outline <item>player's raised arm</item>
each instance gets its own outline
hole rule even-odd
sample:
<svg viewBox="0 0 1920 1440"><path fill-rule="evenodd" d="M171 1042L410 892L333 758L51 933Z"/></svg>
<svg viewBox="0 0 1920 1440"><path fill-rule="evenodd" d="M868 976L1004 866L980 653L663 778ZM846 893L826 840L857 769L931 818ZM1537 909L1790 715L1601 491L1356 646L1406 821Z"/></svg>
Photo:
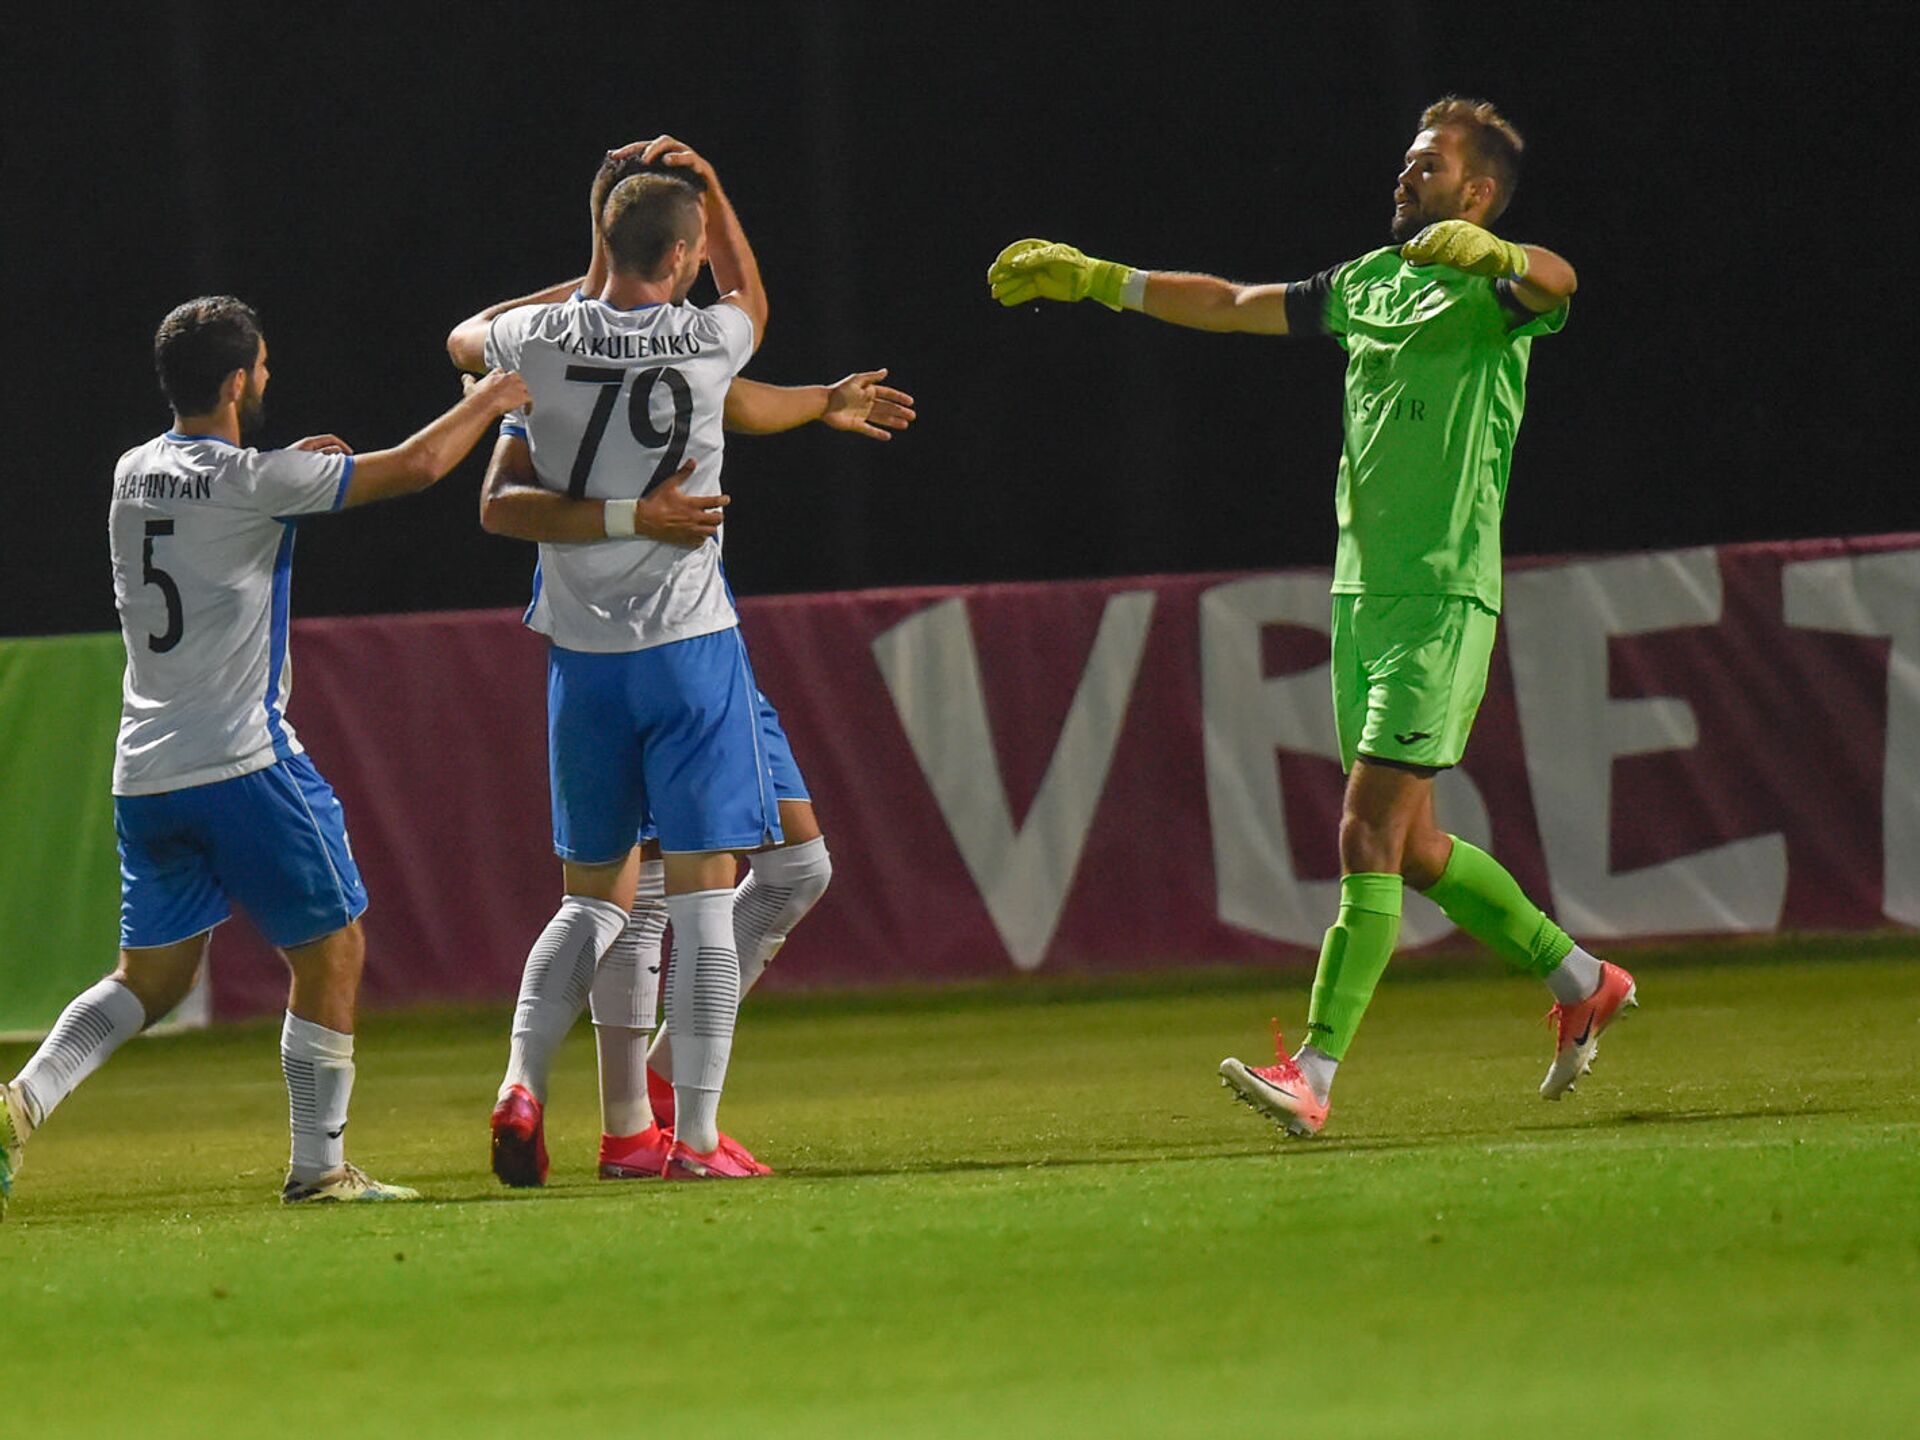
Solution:
<svg viewBox="0 0 1920 1440"><path fill-rule="evenodd" d="M696 463L689 459L647 495L637 499L590 500L561 494L539 486L527 440L517 435L502 435L496 444L480 494L480 521L486 532L510 538L547 543L578 543L636 537L689 547L697 546L717 533L731 498L725 495L688 496L681 488L693 475Z"/></svg>
<svg viewBox="0 0 1920 1440"><path fill-rule="evenodd" d="M1511 281L1514 296L1528 308L1541 314L1558 308L1570 298L1577 288L1577 273L1565 259L1544 247L1504 241L1487 229L1463 219L1447 219L1427 226L1401 247L1401 258L1412 266L1443 265L1466 273Z"/></svg>
<svg viewBox="0 0 1920 1440"><path fill-rule="evenodd" d="M706 214L708 263L723 303L734 304L752 319L756 350L763 341L769 305L756 260L736 214L711 163L673 136L663 135L649 142L642 153L644 161L688 170L699 176L705 185L704 204Z"/></svg>
<svg viewBox="0 0 1920 1440"><path fill-rule="evenodd" d="M397 447L357 456L342 505L349 507L404 495L430 487L455 467L503 413L529 405L530 396L519 375L495 370L470 387L459 402Z"/></svg>
<svg viewBox="0 0 1920 1440"><path fill-rule="evenodd" d="M485 347L489 327L498 316L512 310L530 305L559 303L581 289L591 277L585 276L555 284L538 292L494 304L462 321L449 333L447 344L448 356L459 370L477 374L486 370Z"/></svg>
<svg viewBox="0 0 1920 1440"><path fill-rule="evenodd" d="M1005 248L989 268L988 279L994 299L1009 307L1043 299L1070 303L1089 297L1113 310L1136 310L1168 323L1207 331L1288 335L1286 284L1240 284L1208 275L1135 269L1115 262L1095 259L1069 245L1028 238Z"/></svg>
<svg viewBox="0 0 1920 1440"><path fill-rule="evenodd" d="M775 386L737 376L726 397L724 424L728 432L758 435L780 433L817 421L833 428L881 440L891 439L887 432L904 430L916 419L913 396L880 383L889 374L885 368L870 372L857 372L834 384L791 387Z"/></svg>

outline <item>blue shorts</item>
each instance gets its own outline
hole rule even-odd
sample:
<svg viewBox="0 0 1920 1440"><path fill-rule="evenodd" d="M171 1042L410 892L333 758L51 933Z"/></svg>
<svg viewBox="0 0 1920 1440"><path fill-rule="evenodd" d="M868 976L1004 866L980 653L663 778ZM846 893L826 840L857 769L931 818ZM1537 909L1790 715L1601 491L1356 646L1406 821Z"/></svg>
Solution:
<svg viewBox="0 0 1920 1440"><path fill-rule="evenodd" d="M810 802L810 795L777 712L764 693L756 690L759 728L764 755L771 773L776 802ZM637 838L638 844L658 840L658 831L650 817L642 826Z"/></svg>
<svg viewBox="0 0 1920 1440"><path fill-rule="evenodd" d="M758 693L738 628L627 653L592 653L549 648L549 754L555 852L563 858L590 865L617 862L633 847L650 817L664 850L681 854L753 849L782 840L772 770L761 732Z"/></svg>
<svg viewBox="0 0 1920 1440"><path fill-rule="evenodd" d="M172 944L208 930L230 917L230 902L237 900L272 944L287 949L325 937L347 926L367 909L367 895L351 852L341 804L308 758L303 753L234 779L151 795L114 797L115 819L122 878L121 946L143 948Z"/></svg>

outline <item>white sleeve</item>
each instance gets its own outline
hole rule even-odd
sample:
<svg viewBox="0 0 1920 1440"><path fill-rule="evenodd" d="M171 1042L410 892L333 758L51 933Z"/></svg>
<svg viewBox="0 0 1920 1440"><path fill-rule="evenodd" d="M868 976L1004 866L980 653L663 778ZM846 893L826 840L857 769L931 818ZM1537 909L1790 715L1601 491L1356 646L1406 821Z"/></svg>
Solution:
<svg viewBox="0 0 1920 1440"><path fill-rule="evenodd" d="M546 307L536 305L526 305L504 312L489 323L484 346L484 360L489 368L518 371L525 340L538 313Z"/></svg>
<svg viewBox="0 0 1920 1440"><path fill-rule="evenodd" d="M338 510L344 500L354 465L353 456L288 449L264 452L250 451L238 469L246 489L259 511L279 518Z"/></svg>
<svg viewBox="0 0 1920 1440"><path fill-rule="evenodd" d="M754 323L743 307L722 301L702 310L701 330L703 337L722 347L727 355L732 374L738 375L752 357L754 346Z"/></svg>

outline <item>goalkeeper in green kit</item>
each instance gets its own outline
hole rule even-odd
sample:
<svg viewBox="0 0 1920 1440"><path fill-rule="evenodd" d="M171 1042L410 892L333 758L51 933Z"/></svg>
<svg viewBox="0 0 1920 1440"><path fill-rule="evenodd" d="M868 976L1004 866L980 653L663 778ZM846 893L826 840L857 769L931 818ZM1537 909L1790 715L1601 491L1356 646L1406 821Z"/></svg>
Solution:
<svg viewBox="0 0 1920 1440"><path fill-rule="evenodd" d="M1533 337L1561 330L1577 280L1570 264L1546 248L1508 243L1489 231L1514 194L1522 139L1490 103L1449 96L1426 109L1396 185L1391 245L1297 283L1246 285L1198 274L1135 270L1049 241L1022 240L1004 250L988 272L993 295L1004 305L1088 299L1201 331L1332 335L1347 352L1343 444L1337 479L1331 665L1337 731L1347 778L1339 836L1342 875L1340 909L1324 940L1311 994L1307 1044L1264 1068L1226 1059L1219 1074L1237 1096L1294 1134L1313 1135L1325 1124L1331 1084L1396 943L1404 886L1411 885L1514 968L1543 978L1555 998L1556 1050L1540 1094L1557 1100L1590 1068L1601 1032L1636 999L1632 976L1577 947L1490 855L1438 828L1432 799L1435 774L1460 762L1484 690L1501 601L1500 523Z"/></svg>

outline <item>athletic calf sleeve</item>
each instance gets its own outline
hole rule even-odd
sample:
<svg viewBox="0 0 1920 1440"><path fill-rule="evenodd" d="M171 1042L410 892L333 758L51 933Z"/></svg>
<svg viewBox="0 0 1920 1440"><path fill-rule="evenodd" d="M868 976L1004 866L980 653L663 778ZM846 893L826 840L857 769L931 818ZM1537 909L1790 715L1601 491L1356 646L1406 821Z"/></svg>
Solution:
<svg viewBox="0 0 1920 1440"><path fill-rule="evenodd" d="M657 1022L661 944L667 925L662 862L655 861L642 864L633 907L619 935L601 958L593 978L589 995L593 1024L651 1031Z"/></svg>
<svg viewBox="0 0 1920 1440"><path fill-rule="evenodd" d="M647 1047L656 1021L663 938L667 924L662 861L644 861L640 868L636 895L627 924L597 967L589 1002L595 1029L603 1134L626 1137L646 1129L652 1118L646 1086Z"/></svg>
<svg viewBox="0 0 1920 1440"><path fill-rule="evenodd" d="M802 843L752 855L748 877L733 891L733 918L735 945L740 965L740 990L743 998L764 972L793 930L818 902L831 882L832 864L823 836ZM665 1029L658 1032L647 1057L651 1075L671 1076L672 1044ZM674 1117L670 1092L663 1094L655 1087L653 1111L657 1122L671 1126Z"/></svg>
<svg viewBox="0 0 1920 1440"><path fill-rule="evenodd" d="M70 1002L49 1034L14 1079L27 1105L29 1121L36 1129L77 1086L102 1065L119 1046L142 1030L147 1020L142 1002L121 982L111 977L101 980Z"/></svg>
<svg viewBox="0 0 1920 1440"><path fill-rule="evenodd" d="M752 855L749 874L734 892L733 919L735 942L740 961L742 994L749 990L778 952L792 930L820 899L831 881L832 865L823 836L809 841Z"/></svg>
<svg viewBox="0 0 1920 1440"><path fill-rule="evenodd" d="M1369 873L1346 874L1341 881L1341 903L1335 925L1326 932L1312 991L1308 1028L1309 1043L1336 1061L1343 1059L1393 951L1401 915L1403 886L1399 875Z"/></svg>
<svg viewBox="0 0 1920 1440"><path fill-rule="evenodd" d="M587 1003L599 958L612 946L628 923L627 911L609 901L569 895L533 945L526 962L512 1028L509 1060L503 1087L522 1085L544 1102L553 1054Z"/></svg>
<svg viewBox="0 0 1920 1440"><path fill-rule="evenodd" d="M344 1133L355 1072L353 1061L354 1038L286 1012L281 1040L281 1060L289 1102L291 1145L289 1168L294 1180L311 1181L344 1163Z"/></svg>
<svg viewBox="0 0 1920 1440"><path fill-rule="evenodd" d="M1510 967L1541 978L1554 969L1574 947L1571 937L1527 897L1511 874L1490 855L1455 836L1449 861L1435 884L1422 893L1440 907L1455 925L1494 951Z"/></svg>
<svg viewBox="0 0 1920 1440"><path fill-rule="evenodd" d="M740 964L733 940L733 889L718 889L668 896L666 902L674 933L674 951L667 984L666 1028L671 1038L678 1138L700 1152L710 1151L717 1143L717 1102L727 1071L740 993Z"/></svg>

